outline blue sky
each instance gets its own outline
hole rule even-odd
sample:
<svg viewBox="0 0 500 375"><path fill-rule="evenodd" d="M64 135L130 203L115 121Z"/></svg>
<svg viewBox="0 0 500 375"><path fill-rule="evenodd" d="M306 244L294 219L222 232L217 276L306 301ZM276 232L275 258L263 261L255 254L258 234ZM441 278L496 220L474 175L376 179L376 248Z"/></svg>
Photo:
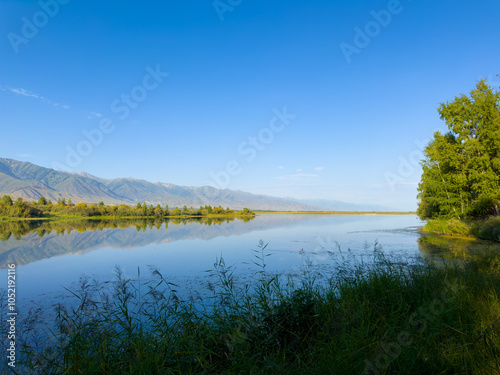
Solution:
<svg viewBox="0 0 500 375"><path fill-rule="evenodd" d="M129 177L193 186L209 185L285 197L334 199L357 203L372 203L409 211L416 208L417 185L420 178L419 151L435 130L445 130L436 109L439 105L473 89L479 77L488 78L489 84L500 87L500 34L498 30L499 1L319 1L263 1L259 0L147 1L8 0L0 2L0 156L78 172L82 170L104 178Z"/></svg>

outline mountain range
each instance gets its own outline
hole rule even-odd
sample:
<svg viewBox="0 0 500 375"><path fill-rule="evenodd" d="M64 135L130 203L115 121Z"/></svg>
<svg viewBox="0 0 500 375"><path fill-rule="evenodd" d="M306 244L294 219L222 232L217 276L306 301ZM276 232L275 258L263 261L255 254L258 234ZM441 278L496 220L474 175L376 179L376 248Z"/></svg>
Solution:
<svg viewBox="0 0 500 375"><path fill-rule="evenodd" d="M9 195L15 198L20 197L27 200L37 200L42 196L49 200L56 201L61 198L70 199L74 202L96 203L101 201L107 204L122 204L133 205L144 202L155 205L159 204L163 206L167 204L171 207L197 207L206 205L228 207L235 209L241 209L245 207L255 210L300 211L387 211L392 209L373 205L360 205L328 200L302 200L252 194L238 190L220 189L209 186L196 187L188 186L181 186L170 183L154 182L131 178L124 178L108 179L96 177L85 172L75 173L55 170L43 167L27 162L4 158L0 158L0 195Z"/></svg>

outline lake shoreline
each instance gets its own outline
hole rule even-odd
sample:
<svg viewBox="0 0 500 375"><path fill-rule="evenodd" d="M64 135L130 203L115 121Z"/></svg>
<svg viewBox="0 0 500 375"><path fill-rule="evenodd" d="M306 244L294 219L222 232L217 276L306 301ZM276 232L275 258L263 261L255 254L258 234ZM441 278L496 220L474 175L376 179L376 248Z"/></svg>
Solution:
<svg viewBox="0 0 500 375"><path fill-rule="evenodd" d="M375 215L415 215L415 212L364 212L322 211L295 211L291 212L283 211L252 211L252 214L244 214L240 213L228 214L213 214L191 215L173 215L161 216L166 219L182 218L180 219L195 218L228 218L249 217L253 217L257 215L343 215L362 215L366 216ZM0 222L17 221L67 221L90 220L106 220L149 219L158 219L158 217L153 215L147 216L120 216L116 215L96 216L54 215L49 216L37 217L22 217L0 216Z"/></svg>

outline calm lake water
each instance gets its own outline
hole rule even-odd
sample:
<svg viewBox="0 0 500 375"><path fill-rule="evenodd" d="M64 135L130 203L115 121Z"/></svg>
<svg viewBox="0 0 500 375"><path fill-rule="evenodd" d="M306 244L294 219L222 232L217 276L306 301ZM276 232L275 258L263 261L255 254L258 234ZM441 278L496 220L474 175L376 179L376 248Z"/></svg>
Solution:
<svg viewBox="0 0 500 375"><path fill-rule="evenodd" d="M0 222L0 310L6 315L7 266L13 261L16 265L16 317L18 338L35 348L50 346L55 332L59 329L57 317L59 304L71 309L80 305L80 300L71 294L68 288L78 294L83 292L101 306L114 291L116 266L120 268L132 287L139 291L137 295L146 297L146 288L158 286L158 281L151 276L151 266L158 268L166 280L175 284L175 296L192 302L199 311L209 311L217 284L207 270L214 271L214 263L222 257L234 273L237 283L244 288L261 276L256 255L262 255L262 244L268 244L264 249L267 281L276 273L281 274L280 285L292 279L297 287L302 280L314 279L318 285L332 277L349 277L361 262L365 271L380 253L393 262L420 264L424 259L437 264L459 261L451 255L471 254L471 250L490 253L499 251L500 244L492 242L424 235L417 231L423 224L415 215L259 215L251 220L227 219L170 220L165 222L123 220L113 221L29 222L10 223ZM9 347L5 332L9 327L5 318L1 324L4 348ZM144 299L128 305L135 314ZM80 279L89 279L88 287L81 288ZM161 292L172 293L162 283ZM81 316L81 310L76 310L75 316Z"/></svg>
<svg viewBox="0 0 500 375"><path fill-rule="evenodd" d="M264 251L269 256L265 256L266 270L273 273L300 274L306 264L310 269L327 274L333 273L338 266L349 262L348 255L369 259L376 242L380 245L385 255L390 258L414 259L422 254L419 245L420 234L414 230L424 224L414 215L260 215L251 220L217 220L152 222L69 223L47 228L47 222L37 228L2 228L0 247L0 280L7 281L7 264L13 261L16 265L17 298L19 305L33 302L54 301L69 293L63 287L75 287L81 275L86 275L102 282L112 280L116 266L120 267L127 277L137 278L139 268L144 279L149 273L150 266L156 266L167 279L189 290L200 290L206 285L207 271L213 269L215 261L222 257L227 265L233 266L236 273L243 277L251 277L259 268L253 263L260 241L267 245ZM10 229L14 235L6 234Z"/></svg>

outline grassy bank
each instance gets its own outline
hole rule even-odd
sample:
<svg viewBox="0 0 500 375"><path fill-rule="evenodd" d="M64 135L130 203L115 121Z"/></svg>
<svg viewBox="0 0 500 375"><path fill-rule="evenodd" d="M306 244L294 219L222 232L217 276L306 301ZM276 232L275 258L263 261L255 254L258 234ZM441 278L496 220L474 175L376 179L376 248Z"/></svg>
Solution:
<svg viewBox="0 0 500 375"><path fill-rule="evenodd" d="M78 304L73 308L57 306L55 338L25 346L20 356L25 360L16 367L23 374L239 374L387 374L448 373L487 374L500 373L500 272L500 255L470 259L461 265L435 268L427 265L392 264L384 258L380 250L375 246L372 265L360 264L350 272L344 272L319 285L307 271L296 281L266 273L263 248L256 262L262 266L255 272L253 285L239 284L233 269L220 260L214 265L208 286L210 296L202 301L197 297L183 300L174 286L157 270L152 270L152 279L147 283L140 283L140 273L136 279L128 279L118 270L112 290L83 280L80 290L71 291Z"/></svg>
<svg viewBox="0 0 500 375"><path fill-rule="evenodd" d="M442 234L446 235L459 236L472 237L500 242L500 217L491 217L485 220L467 221L452 219L443 219L429 220L423 228L422 231L429 233Z"/></svg>

